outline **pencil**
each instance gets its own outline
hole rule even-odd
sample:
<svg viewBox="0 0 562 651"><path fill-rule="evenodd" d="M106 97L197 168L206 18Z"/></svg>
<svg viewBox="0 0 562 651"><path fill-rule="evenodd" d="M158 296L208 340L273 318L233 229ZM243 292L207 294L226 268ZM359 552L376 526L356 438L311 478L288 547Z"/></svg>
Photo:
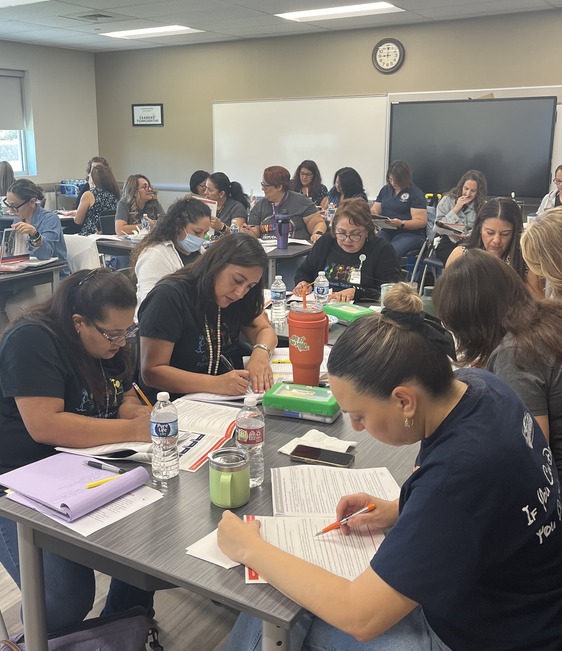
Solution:
<svg viewBox="0 0 562 651"><path fill-rule="evenodd" d="M144 403L150 408L152 409L153 406L148 399L137 383L133 382L132 384L135 390Z"/></svg>
<svg viewBox="0 0 562 651"><path fill-rule="evenodd" d="M86 484L86 489L89 489L97 487L122 476L123 475L120 474L109 477L96 481Z"/></svg>

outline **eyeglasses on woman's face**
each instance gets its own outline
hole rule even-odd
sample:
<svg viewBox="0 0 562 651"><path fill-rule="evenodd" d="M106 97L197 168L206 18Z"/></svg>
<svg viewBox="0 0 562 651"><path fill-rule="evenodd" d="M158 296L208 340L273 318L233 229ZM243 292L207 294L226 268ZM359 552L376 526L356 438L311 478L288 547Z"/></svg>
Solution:
<svg viewBox="0 0 562 651"><path fill-rule="evenodd" d="M124 333L116 335L111 335L109 334L95 323L93 321L92 324L97 331L108 341L112 344L117 344L128 341L132 340L136 335L138 331L138 326L134 325L127 329Z"/></svg>
<svg viewBox="0 0 562 651"><path fill-rule="evenodd" d="M555 177L552 181L555 185L559 186L562 185L562 179L556 178Z"/></svg>
<svg viewBox="0 0 562 651"><path fill-rule="evenodd" d="M275 187L274 184L269 184L265 182L261 182L261 187L264 191L267 188L271 187Z"/></svg>
<svg viewBox="0 0 562 651"><path fill-rule="evenodd" d="M312 172L301 170L300 173L300 177L303 178L311 178L314 176Z"/></svg>
<svg viewBox="0 0 562 651"><path fill-rule="evenodd" d="M347 231L338 230L335 232L335 236L338 241L344 241L348 239L352 242L359 242L364 235L364 232L360 231L355 231L351 233L345 232Z"/></svg>
<svg viewBox="0 0 562 651"><path fill-rule="evenodd" d="M13 205L8 202L7 198L3 198L3 205L8 208L11 212L17 213L19 209L29 202L31 200L29 199L17 205Z"/></svg>

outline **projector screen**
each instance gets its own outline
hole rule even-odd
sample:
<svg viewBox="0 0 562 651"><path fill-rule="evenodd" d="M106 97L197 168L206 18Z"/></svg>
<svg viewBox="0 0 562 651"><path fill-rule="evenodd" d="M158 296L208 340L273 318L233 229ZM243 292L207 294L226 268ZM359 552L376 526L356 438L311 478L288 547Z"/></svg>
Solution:
<svg viewBox="0 0 562 651"><path fill-rule="evenodd" d="M470 168L484 172L488 182L488 195L493 196L510 196L513 191L520 198L540 198L549 191L556 106L556 96L525 98L408 102L391 104L389 160L404 160L410 165L415 183L426 193L435 192L443 193L456 185L460 177Z"/></svg>

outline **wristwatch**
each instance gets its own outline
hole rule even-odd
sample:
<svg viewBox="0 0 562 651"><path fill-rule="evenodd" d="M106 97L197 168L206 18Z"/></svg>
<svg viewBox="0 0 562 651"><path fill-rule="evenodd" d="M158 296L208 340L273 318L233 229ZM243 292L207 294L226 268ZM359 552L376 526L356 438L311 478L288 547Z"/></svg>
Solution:
<svg viewBox="0 0 562 651"><path fill-rule="evenodd" d="M223 223L223 224L220 230L221 233L224 233L227 227L227 225Z"/></svg>
<svg viewBox="0 0 562 651"><path fill-rule="evenodd" d="M401 224L399 226L400 229L404 229L405 228L405 224L404 221L401 221Z"/></svg>
<svg viewBox="0 0 562 651"><path fill-rule="evenodd" d="M34 235L30 235L28 239L29 239L29 243L34 247L37 246L37 245L41 238L41 235L37 230Z"/></svg>
<svg viewBox="0 0 562 651"><path fill-rule="evenodd" d="M265 350L268 354L270 360L272 356L272 352L270 348L266 344L260 343L256 343L258 344L253 345L253 350L257 349L261 349Z"/></svg>
<svg viewBox="0 0 562 651"><path fill-rule="evenodd" d="M321 236L325 233L325 231L321 231L317 230L316 232L315 230L313 234L317 234Z"/></svg>

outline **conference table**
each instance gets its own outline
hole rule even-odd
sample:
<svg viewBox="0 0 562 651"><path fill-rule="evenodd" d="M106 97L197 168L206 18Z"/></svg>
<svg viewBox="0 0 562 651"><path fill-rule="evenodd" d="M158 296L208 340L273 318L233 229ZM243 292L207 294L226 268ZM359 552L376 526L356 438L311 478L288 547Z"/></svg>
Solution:
<svg viewBox="0 0 562 651"><path fill-rule="evenodd" d="M60 282L60 271L68 265L63 261L57 261L42 266L15 272L0 272L0 291L18 292L28 288L50 283L53 294L59 286Z"/></svg>
<svg viewBox="0 0 562 651"><path fill-rule="evenodd" d="M161 486L164 498L87 537L79 535L41 514L9 500L5 496L0 499L0 515L16 521L18 529L25 639L27 651L47 651L41 549L48 550L148 590L180 587L236 609L260 617L263 623L263 649L289 649L288 632L302 610L298 605L269 585L245 585L242 565L228 570L187 555L185 549L215 529L224 510L209 503L208 469L206 464L195 473L181 472L179 476ZM249 504L234 511L238 514L272 515L270 467L290 465L289 457L279 453L278 448L294 437L316 428L344 439L357 441L355 467L387 467L400 485L411 472L418 449L418 445L400 448L388 446L375 440L365 432L354 432L347 416L343 415L330 425L266 415L266 442L264 446L266 477L261 487L252 489Z"/></svg>
<svg viewBox="0 0 562 651"><path fill-rule="evenodd" d="M265 248L268 259L267 278L267 285L269 288L274 281L277 270L277 262L283 260L293 259L306 256L312 247L301 244L293 244L284 250L276 248ZM101 238L96 240L99 254L119 256L129 256L140 240L133 239L115 236L113 239L105 239Z"/></svg>

